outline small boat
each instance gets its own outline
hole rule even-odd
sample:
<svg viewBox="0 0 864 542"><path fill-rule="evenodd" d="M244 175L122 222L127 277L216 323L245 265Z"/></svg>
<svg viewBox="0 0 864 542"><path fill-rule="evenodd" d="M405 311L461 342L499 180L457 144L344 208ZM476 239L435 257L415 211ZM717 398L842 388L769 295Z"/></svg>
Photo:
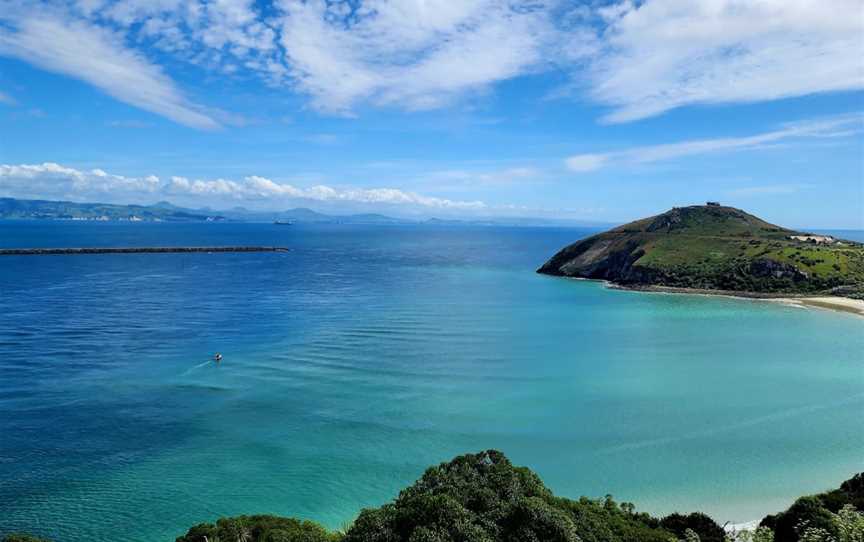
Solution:
<svg viewBox="0 0 864 542"><path fill-rule="evenodd" d="M295 223L291 220L277 220L273 222L276 225L292 225Z"/></svg>

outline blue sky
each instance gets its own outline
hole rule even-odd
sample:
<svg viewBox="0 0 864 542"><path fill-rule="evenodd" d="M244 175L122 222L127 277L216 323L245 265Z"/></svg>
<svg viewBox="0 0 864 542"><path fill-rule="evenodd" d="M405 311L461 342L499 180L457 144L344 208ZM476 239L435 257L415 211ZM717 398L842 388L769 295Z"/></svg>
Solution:
<svg viewBox="0 0 864 542"><path fill-rule="evenodd" d="M420 217L532 216L619 222L710 199L741 207L776 223L795 227L864 229L864 8L863 1L669 0L582 2L549 1L433 0L303 2L287 0L124 0L32 1L0 0L0 196L91 201L150 203L163 200L190 207L281 209L301 206L332 213L371 212Z"/></svg>

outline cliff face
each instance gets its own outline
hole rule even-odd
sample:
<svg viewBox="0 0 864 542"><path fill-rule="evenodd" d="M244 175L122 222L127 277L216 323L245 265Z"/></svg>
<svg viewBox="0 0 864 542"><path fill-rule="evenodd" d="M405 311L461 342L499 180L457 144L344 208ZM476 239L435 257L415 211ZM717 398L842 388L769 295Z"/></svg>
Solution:
<svg viewBox="0 0 864 542"><path fill-rule="evenodd" d="M577 242L562 249L541 267L537 272L550 275L607 280L621 285L640 286L662 286L763 293L842 293L846 295L864 292L864 245L823 236L813 236L776 226L738 209L719 206L693 206L673 209L662 214L633 222Z"/></svg>

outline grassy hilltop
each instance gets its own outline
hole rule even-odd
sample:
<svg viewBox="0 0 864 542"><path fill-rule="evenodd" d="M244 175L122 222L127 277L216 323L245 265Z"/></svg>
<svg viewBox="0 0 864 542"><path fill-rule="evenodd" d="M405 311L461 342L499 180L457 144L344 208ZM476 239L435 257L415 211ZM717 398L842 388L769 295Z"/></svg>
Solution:
<svg viewBox="0 0 864 542"><path fill-rule="evenodd" d="M771 224L736 208L714 205L675 208L659 215L635 221L577 242L561 250L541 267L537 272L553 275L608 280L618 284L632 286L656 286L744 292L762 294L827 294L860 297L864 294L864 244L795 231Z"/></svg>

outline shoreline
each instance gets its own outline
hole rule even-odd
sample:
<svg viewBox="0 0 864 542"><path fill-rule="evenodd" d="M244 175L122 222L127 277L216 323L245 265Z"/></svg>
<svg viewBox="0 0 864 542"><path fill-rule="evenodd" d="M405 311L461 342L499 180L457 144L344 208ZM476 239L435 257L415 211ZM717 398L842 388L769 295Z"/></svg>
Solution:
<svg viewBox="0 0 864 542"><path fill-rule="evenodd" d="M815 295L777 294L764 293L675 287L643 285L632 286L617 284L609 281L601 280L608 288L629 291L651 293L658 293L713 296L773 302L804 308L814 308L842 312L864 318L864 300L850 298L841 296ZM573 277L582 280L596 280Z"/></svg>

